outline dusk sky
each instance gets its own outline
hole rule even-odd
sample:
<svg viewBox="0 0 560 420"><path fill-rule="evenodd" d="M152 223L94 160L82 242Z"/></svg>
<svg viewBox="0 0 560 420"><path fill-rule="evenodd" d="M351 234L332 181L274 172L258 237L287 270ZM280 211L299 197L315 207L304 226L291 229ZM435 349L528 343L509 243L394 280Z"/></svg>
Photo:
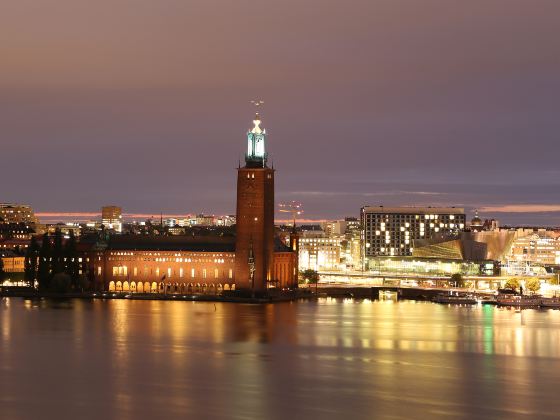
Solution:
<svg viewBox="0 0 560 420"><path fill-rule="evenodd" d="M276 169L276 202L300 200L308 220L357 216L362 205L446 205L481 209L481 217L494 217L505 223L560 225L560 1L556 0L385 0L284 0L280 1L186 0L0 0L0 125L1 129L0 202L30 203L37 212L97 212L105 204L122 205L124 213L235 213L236 167L245 150L246 137L254 112L249 100L264 99L263 124L269 134L266 146Z"/></svg>

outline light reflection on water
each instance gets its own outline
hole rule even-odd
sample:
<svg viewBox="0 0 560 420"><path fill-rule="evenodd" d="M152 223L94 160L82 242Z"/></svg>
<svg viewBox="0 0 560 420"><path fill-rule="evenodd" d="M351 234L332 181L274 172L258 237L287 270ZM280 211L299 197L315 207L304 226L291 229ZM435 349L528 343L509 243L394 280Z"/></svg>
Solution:
<svg viewBox="0 0 560 420"><path fill-rule="evenodd" d="M261 305L149 301L63 301L4 299L0 306L0 418L9 418L94 418L145 419L156 418L287 418L366 418L377 417L402 418L473 417L500 418L507 416L532 418L555 417L560 406L556 397L560 364L560 311L525 310L520 312L486 306L462 307L413 302L383 302L325 299L319 301Z"/></svg>

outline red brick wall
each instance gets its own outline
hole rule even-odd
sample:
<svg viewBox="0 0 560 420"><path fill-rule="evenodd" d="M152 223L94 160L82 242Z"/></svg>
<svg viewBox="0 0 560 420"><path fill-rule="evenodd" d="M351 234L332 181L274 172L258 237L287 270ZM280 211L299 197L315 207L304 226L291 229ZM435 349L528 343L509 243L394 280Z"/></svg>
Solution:
<svg viewBox="0 0 560 420"><path fill-rule="evenodd" d="M236 227L236 282L239 288L248 289L252 287L250 277L248 261L250 247L252 246L255 263L254 284L255 290L264 291L267 287L267 281L272 281L274 265L274 170L267 168L238 168Z"/></svg>

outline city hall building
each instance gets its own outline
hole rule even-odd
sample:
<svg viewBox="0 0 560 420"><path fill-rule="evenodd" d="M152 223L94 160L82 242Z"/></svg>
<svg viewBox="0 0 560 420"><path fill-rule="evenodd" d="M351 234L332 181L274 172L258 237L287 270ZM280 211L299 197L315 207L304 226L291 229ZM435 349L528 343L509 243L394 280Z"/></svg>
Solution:
<svg viewBox="0 0 560 420"><path fill-rule="evenodd" d="M253 122L254 126L247 133L247 152L245 156L245 165L237 169L237 202L235 234L215 236L168 236L112 235L105 241L89 244L83 243L82 255L84 268L95 283L95 288L116 292L159 293L204 293L213 294L228 290L243 290L262 293L271 288L288 289L297 287L298 268L297 263L297 234L293 233L288 244L283 244L275 234L274 219L274 169L267 166L267 155L265 147L266 131L260 127L261 121L258 112Z"/></svg>

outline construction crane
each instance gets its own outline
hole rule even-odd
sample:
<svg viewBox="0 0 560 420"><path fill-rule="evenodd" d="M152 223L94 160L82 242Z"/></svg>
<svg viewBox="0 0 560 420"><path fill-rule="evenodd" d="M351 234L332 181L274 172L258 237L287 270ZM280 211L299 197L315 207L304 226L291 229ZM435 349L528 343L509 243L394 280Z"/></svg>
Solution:
<svg viewBox="0 0 560 420"><path fill-rule="evenodd" d="M296 217L304 212L301 203L294 201L292 201L288 203L280 203L279 206L279 211L285 213L291 213L293 221L293 227L295 230L296 224Z"/></svg>

